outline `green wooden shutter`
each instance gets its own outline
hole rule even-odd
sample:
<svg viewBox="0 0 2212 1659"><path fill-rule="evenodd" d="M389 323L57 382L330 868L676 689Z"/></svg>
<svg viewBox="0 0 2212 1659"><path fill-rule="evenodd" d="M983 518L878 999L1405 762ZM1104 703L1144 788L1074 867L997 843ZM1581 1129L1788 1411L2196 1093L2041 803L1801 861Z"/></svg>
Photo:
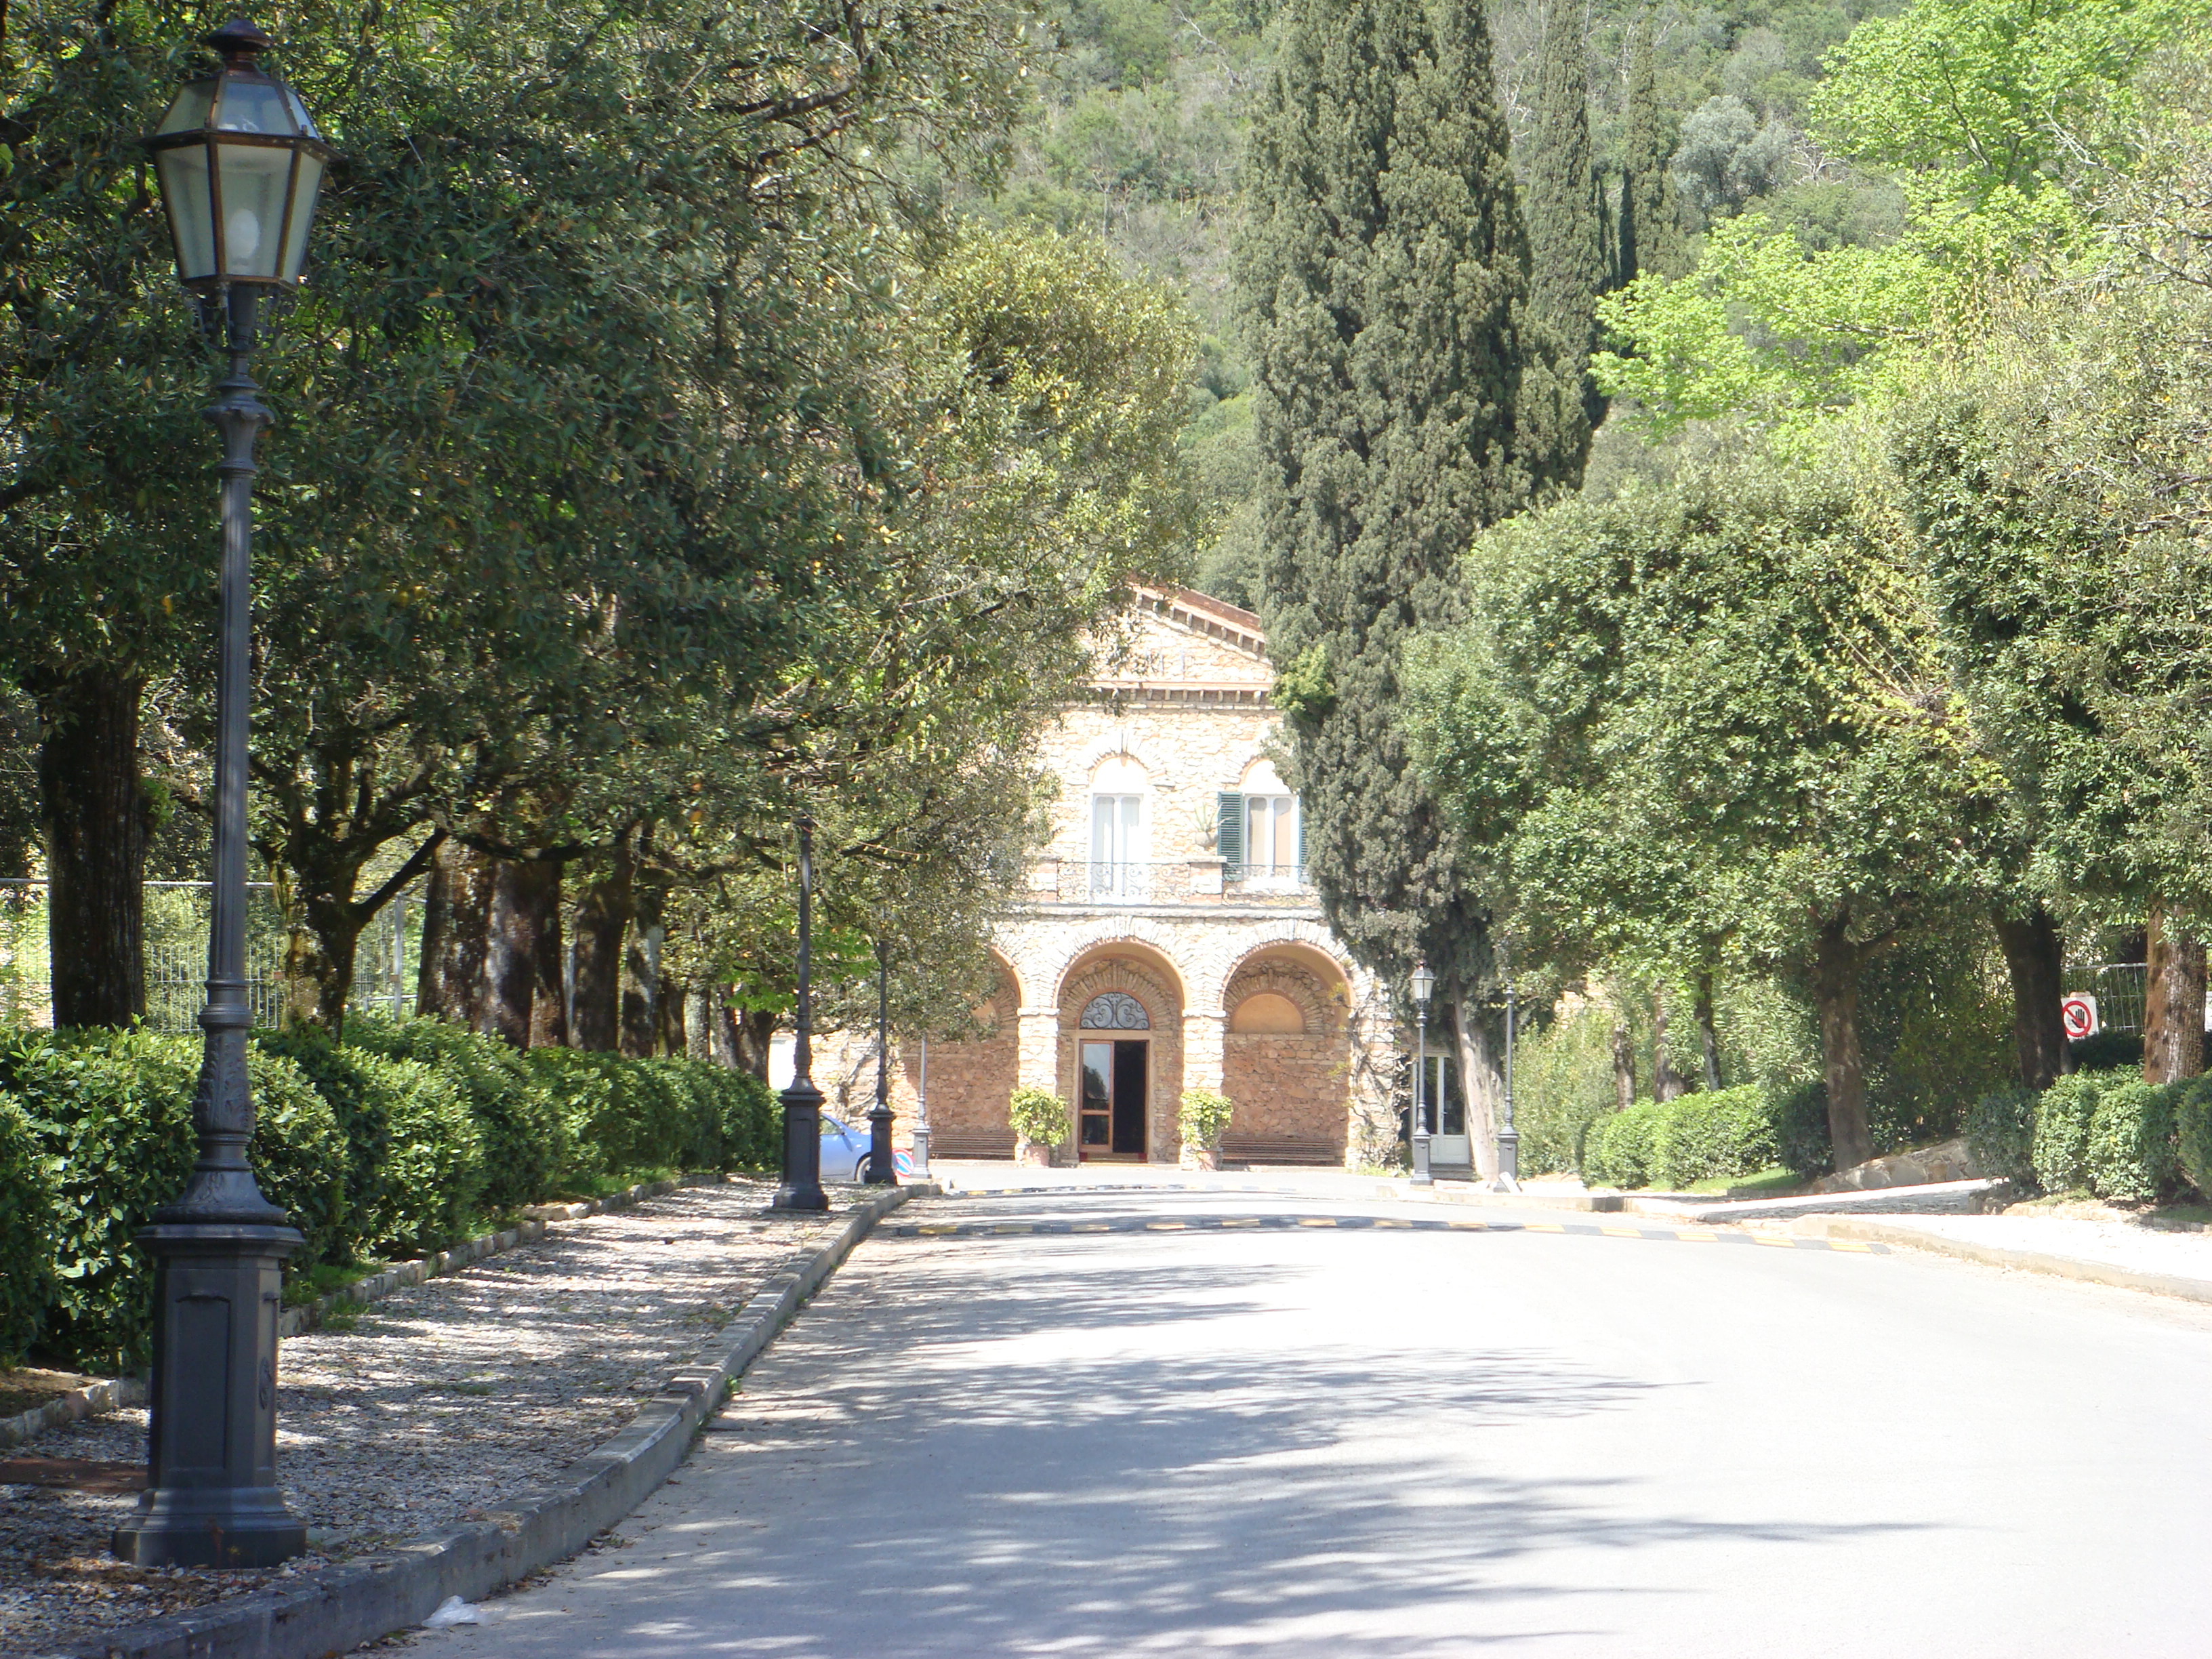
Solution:
<svg viewBox="0 0 2212 1659"><path fill-rule="evenodd" d="M1223 792L1217 796L1217 854L1230 866L1240 866L1245 862L1244 841L1244 798L1239 793Z"/></svg>

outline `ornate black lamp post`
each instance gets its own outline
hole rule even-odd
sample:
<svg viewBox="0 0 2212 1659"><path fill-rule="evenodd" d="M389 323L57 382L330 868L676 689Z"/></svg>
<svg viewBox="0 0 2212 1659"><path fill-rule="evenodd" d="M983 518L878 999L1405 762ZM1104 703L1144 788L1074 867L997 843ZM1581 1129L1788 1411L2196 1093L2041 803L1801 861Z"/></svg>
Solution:
<svg viewBox="0 0 2212 1659"><path fill-rule="evenodd" d="M811 1079L811 818L803 814L797 820L799 854L797 992L793 1078L781 1095L784 1123L782 1181L773 1201L775 1208L804 1212L826 1211L830 1203L820 1181L820 1111L823 1096Z"/></svg>
<svg viewBox="0 0 2212 1659"><path fill-rule="evenodd" d="M890 1044L889 1002L888 999L890 947L880 924L877 945L879 975L878 1058L875 1103L868 1114L871 1133L871 1146L864 1180L866 1184L897 1185L892 1138L893 1114L889 1103L888 1058Z"/></svg>
<svg viewBox="0 0 2212 1659"><path fill-rule="evenodd" d="M1501 1123L1495 1138L1498 1163L1497 1190L1517 1193L1518 1135L1514 1123L1513 1074L1515 1036L1517 1016L1516 992L1509 961L1501 945L1500 959L1505 979L1506 1006L1503 1094Z"/></svg>
<svg viewBox="0 0 2212 1659"><path fill-rule="evenodd" d="M1431 1135L1428 1125L1425 1096L1425 1019L1436 978L1423 961L1417 963L1411 976L1411 988L1417 1011L1418 1047L1411 1142L1413 1164L1412 1183L1419 1187L1434 1184L1431 1167Z"/></svg>
<svg viewBox="0 0 2212 1659"><path fill-rule="evenodd" d="M252 1567L280 1562L306 1549L305 1526L287 1510L275 1480L275 1403L282 1264L303 1239L260 1191L246 1158L255 1121L246 1061L250 1014L244 970L252 476L257 434L270 419L247 372L261 301L297 284L322 173L331 156L295 94L257 64L270 39L240 19L204 38L223 58L220 71L185 86L150 139L182 282L198 298L210 332L221 327L230 362L207 415L222 434L221 608L212 915L204 1060L192 1109L199 1154L183 1194L137 1236L157 1261L149 1489L112 1538L114 1554L137 1565Z"/></svg>

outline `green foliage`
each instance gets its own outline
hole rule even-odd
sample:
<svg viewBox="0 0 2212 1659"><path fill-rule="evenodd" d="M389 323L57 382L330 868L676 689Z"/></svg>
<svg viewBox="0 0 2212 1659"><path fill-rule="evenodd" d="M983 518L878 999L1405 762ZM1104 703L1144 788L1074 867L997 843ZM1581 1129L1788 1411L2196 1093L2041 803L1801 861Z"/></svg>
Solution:
<svg viewBox="0 0 2212 1659"><path fill-rule="evenodd" d="M302 1070L288 1057L252 1046L248 1048L248 1071L255 1107L255 1128L248 1155L264 1194L305 1237L299 1255L304 1264L344 1259L351 1255L356 1225L349 1207L349 1156L347 1138L332 1108Z"/></svg>
<svg viewBox="0 0 2212 1659"><path fill-rule="evenodd" d="M447 1078L457 1091L482 1132L486 1176L485 1202L498 1212L530 1202L550 1190L573 1157L570 1127L521 1054L500 1042L441 1020L421 1018L396 1022L359 1016L347 1023L348 1044L390 1058L418 1060Z"/></svg>
<svg viewBox="0 0 2212 1659"><path fill-rule="evenodd" d="M1477 996L1488 967L1480 893L1455 861L1435 802L1407 766L1395 714L1399 652L1410 632L1456 615L1455 565L1471 534L1579 469L1579 450L1540 441L1529 429L1522 396L1532 353L1521 331L1528 258L1482 10L1464 0L1425 9L1367 0L1293 0L1282 14L1276 67L1253 120L1238 282L1252 339L1263 574L1262 610L1276 661L1297 665L1323 648L1330 690L1325 713L1307 699L1291 720L1312 876L1331 925L1357 956L1395 981L1419 954L1436 969L1447 1005Z"/></svg>
<svg viewBox="0 0 2212 1659"><path fill-rule="evenodd" d="M2023 1189L2032 1189L2036 1182L2034 1155L2039 1097L2034 1091L2014 1088L1987 1093L1977 1100L1967 1114L1965 1133L1968 1149L1975 1166L1984 1176L2009 1180Z"/></svg>
<svg viewBox="0 0 2212 1659"><path fill-rule="evenodd" d="M1609 1009L1592 1003L1540 1030L1523 1033L1516 1044L1514 1079L1516 1126L1520 1136L1520 1165L1524 1176L1576 1171L1583 1166L1586 1133L1617 1102L1610 1044L1612 1018Z"/></svg>
<svg viewBox="0 0 2212 1659"><path fill-rule="evenodd" d="M7 1093L0 1092L0 1367L16 1364L40 1335L56 1291L49 1244L57 1224L52 1176L46 1152L20 1103Z"/></svg>
<svg viewBox="0 0 2212 1659"><path fill-rule="evenodd" d="M1181 1097L1179 1119L1181 1139L1185 1146L1204 1149L1217 1149L1233 1114L1233 1102L1218 1091L1200 1089L1185 1091Z"/></svg>
<svg viewBox="0 0 2212 1659"><path fill-rule="evenodd" d="M1685 1189L1695 1182L1716 1177L1747 1176L1771 1166L1778 1158L1777 1139L1770 1105L1757 1085L1747 1085L1729 1089L1684 1095L1659 1107L1651 1140L1650 1176L1652 1184L1672 1190Z"/></svg>
<svg viewBox="0 0 2212 1659"><path fill-rule="evenodd" d="M2200 1195L2212 1199L2212 1076L2202 1076L2184 1086L2175 1109L2178 1158L2184 1174Z"/></svg>
<svg viewBox="0 0 2212 1659"><path fill-rule="evenodd" d="M1809 1179L1834 1171L1834 1164L1826 1084L1816 1081L1799 1084L1783 1091L1775 1100L1773 1119L1778 1156L1782 1164L1802 1178Z"/></svg>
<svg viewBox="0 0 2212 1659"><path fill-rule="evenodd" d="M2172 1195L2183 1179L2177 1148L2175 1107L2186 1085L2157 1085L2136 1079L2100 1090L2090 1127L2085 1158L2089 1187L2099 1198L2149 1205Z"/></svg>
<svg viewBox="0 0 2212 1659"><path fill-rule="evenodd" d="M1583 1174L1590 1186L1638 1188L1651 1185L1652 1157L1660 1109L1656 1102L1644 1100L1599 1118L1589 1129L1583 1154Z"/></svg>
<svg viewBox="0 0 2212 1659"><path fill-rule="evenodd" d="M1067 1103L1049 1092L1030 1086L1014 1089L1009 1097L1008 1120L1018 1142L1043 1146L1056 1146L1066 1139L1070 1129Z"/></svg>
<svg viewBox="0 0 2212 1659"><path fill-rule="evenodd" d="M2089 1143L2100 1093L2130 1081L2128 1073L2079 1072L2057 1080L2042 1096L2037 1106L2033 1160L2036 1181L2047 1193L2060 1194L2086 1190L2089 1186Z"/></svg>

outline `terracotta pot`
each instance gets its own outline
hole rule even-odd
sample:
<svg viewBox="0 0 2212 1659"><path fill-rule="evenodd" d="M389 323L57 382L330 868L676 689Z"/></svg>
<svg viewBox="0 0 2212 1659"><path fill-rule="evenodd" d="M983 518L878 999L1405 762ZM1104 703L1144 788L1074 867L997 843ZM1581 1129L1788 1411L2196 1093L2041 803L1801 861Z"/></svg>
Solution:
<svg viewBox="0 0 2212 1659"><path fill-rule="evenodd" d="M1052 1164L1052 1147L1047 1145L1026 1141L1018 1143L1017 1163L1026 1167L1050 1168Z"/></svg>
<svg viewBox="0 0 2212 1659"><path fill-rule="evenodd" d="M1217 1171L1221 1168L1220 1152L1216 1148L1194 1147L1188 1149L1193 1167L1204 1171Z"/></svg>

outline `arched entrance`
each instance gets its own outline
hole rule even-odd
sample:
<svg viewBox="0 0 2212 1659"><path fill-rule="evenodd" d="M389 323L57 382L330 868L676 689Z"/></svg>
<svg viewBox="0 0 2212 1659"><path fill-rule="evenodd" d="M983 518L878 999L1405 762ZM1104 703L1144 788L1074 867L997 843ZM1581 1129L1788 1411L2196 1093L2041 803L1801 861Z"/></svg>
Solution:
<svg viewBox="0 0 2212 1659"><path fill-rule="evenodd" d="M1182 1074L1182 984L1173 965L1146 946L1121 940L1091 951L1070 968L1060 997L1064 1096L1074 1109L1076 1154L1082 1160L1148 1161L1175 1157L1178 1150L1175 1126Z"/></svg>
<svg viewBox="0 0 2212 1659"><path fill-rule="evenodd" d="M1225 981L1223 1088L1235 1109L1222 1145L1225 1156L1249 1161L1341 1164L1345 1156L1351 1073L1349 986L1340 966L1311 946L1285 943L1261 947L1239 963Z"/></svg>

